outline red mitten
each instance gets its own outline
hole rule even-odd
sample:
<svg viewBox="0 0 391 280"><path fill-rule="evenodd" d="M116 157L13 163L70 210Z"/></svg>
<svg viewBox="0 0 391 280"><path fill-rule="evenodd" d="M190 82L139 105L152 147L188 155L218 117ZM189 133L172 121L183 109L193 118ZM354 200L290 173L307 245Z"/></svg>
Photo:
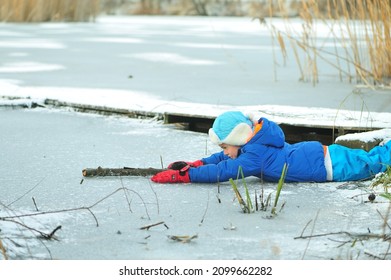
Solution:
<svg viewBox="0 0 391 280"><path fill-rule="evenodd" d="M199 160L197 160L195 161L190 163L189 165L192 167L198 167L204 165L203 161Z"/></svg>
<svg viewBox="0 0 391 280"><path fill-rule="evenodd" d="M174 162L169 164L167 168L170 169L176 170L180 170L186 166L189 165L191 167L198 167L203 165L203 162L200 160L196 160L198 161L190 162L180 161Z"/></svg>
<svg viewBox="0 0 391 280"><path fill-rule="evenodd" d="M186 166L180 170L168 170L155 174L151 179L153 182L158 183L189 183L190 181L188 170L191 167L188 165Z"/></svg>

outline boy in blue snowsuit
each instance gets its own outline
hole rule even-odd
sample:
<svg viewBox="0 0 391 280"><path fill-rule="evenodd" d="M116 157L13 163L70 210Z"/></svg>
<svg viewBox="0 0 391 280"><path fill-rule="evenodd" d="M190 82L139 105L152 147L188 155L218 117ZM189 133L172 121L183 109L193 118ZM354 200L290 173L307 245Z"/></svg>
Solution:
<svg viewBox="0 0 391 280"><path fill-rule="evenodd" d="M209 132L210 141L220 146L223 150L208 157L192 162L175 162L170 164L167 170L154 175L151 180L158 183L186 183L190 182L209 183L224 182L238 177L238 173L241 167L244 177L255 176L267 181L275 182L279 180L285 162L288 167L285 182L315 182L338 181L351 181L368 179L380 172L384 172L391 163L391 140L381 146L377 146L368 152L360 149L352 149L336 144L325 146L317 141L300 142L295 144L286 143L283 131L277 124L265 118L261 118L254 122L249 117L238 111L230 111L222 114L216 118Z"/></svg>

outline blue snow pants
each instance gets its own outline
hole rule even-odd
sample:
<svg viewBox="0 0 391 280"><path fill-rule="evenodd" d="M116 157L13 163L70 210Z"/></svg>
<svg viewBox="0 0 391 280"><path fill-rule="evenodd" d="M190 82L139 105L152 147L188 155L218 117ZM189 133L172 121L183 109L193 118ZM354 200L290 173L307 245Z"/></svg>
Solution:
<svg viewBox="0 0 391 280"><path fill-rule="evenodd" d="M391 140L385 146L376 146L367 152L361 149L352 149L337 144L333 144L328 147L332 163L333 175L333 181L352 181L364 179L368 179L380 172L385 172L387 165L391 165Z"/></svg>

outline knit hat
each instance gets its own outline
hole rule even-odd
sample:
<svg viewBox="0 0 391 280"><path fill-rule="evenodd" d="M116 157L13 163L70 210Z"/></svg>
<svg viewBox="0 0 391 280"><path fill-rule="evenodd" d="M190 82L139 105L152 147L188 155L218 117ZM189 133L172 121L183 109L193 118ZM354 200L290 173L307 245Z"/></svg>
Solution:
<svg viewBox="0 0 391 280"><path fill-rule="evenodd" d="M216 144L219 145L223 143L230 145L237 146L241 146L247 143L248 139L252 136L253 132L253 123L249 117L238 111L229 111L222 114L216 118L213 124L212 128L209 129L209 136L211 141Z"/></svg>

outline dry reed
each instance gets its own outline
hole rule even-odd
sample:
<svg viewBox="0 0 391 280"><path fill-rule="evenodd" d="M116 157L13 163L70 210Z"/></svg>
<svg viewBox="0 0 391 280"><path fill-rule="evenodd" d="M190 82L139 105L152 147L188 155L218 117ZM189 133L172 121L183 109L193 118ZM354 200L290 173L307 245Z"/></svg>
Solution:
<svg viewBox="0 0 391 280"><path fill-rule="evenodd" d="M2 241L0 238L0 251L3 256L4 261L5 260L8 260L7 251L4 246Z"/></svg>
<svg viewBox="0 0 391 280"><path fill-rule="evenodd" d="M357 83L366 85L371 87L379 85L384 86L390 86L391 70L391 5L389 0L345 0L341 1L333 0L302 0L294 1L297 5L300 1L301 7L296 7L302 21L301 28L290 28L292 23L286 1L280 0L269 0L273 8L271 16L277 14L284 17L285 26L283 30L274 27L270 28L274 33L283 52L284 58L286 54L286 38L290 42L297 62L299 66L302 80L311 81L316 84L319 78L318 60L322 60L336 69L341 80L345 77L350 83L354 78ZM319 26L326 27L327 33L318 34ZM303 54L299 54L297 50L302 50ZM329 46L333 44L333 49Z"/></svg>
<svg viewBox="0 0 391 280"><path fill-rule="evenodd" d="M85 21L94 20L99 11L100 0L21 0L0 0L0 20L7 22L36 22L59 21Z"/></svg>

